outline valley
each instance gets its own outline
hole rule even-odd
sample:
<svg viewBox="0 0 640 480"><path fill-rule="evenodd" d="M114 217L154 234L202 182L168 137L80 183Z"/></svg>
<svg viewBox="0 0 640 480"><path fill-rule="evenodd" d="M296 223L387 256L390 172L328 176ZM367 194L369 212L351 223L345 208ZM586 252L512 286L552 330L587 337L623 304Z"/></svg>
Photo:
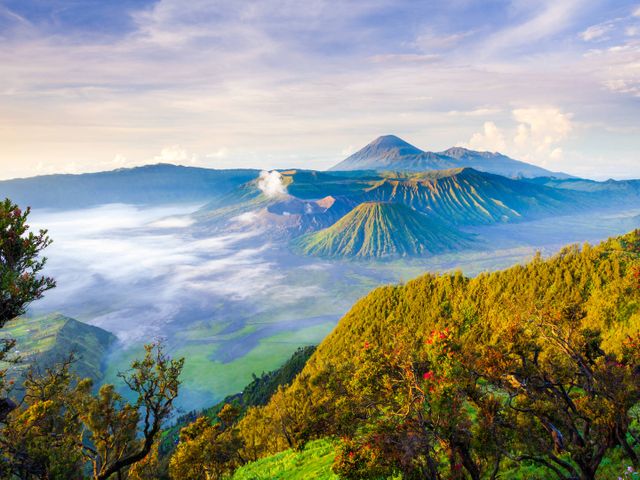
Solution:
<svg viewBox="0 0 640 480"><path fill-rule="evenodd" d="M530 259L537 249L550 256L567 243L594 242L636 228L640 208L611 214L586 214L536 220L524 223L466 227L474 239L468 250L437 254L422 258L336 261L294 254L286 244L275 242L258 230L203 236L194 226L191 214L200 210L198 205L169 206L145 208L121 205L61 212L33 211L33 227L47 227L55 241L49 250L48 272L57 278L59 286L31 307L33 316L58 311L76 319L109 330L120 340L107 357L106 381L118 383L117 372L125 369L133 358L140 355L143 343L158 338L166 338L172 355L185 356L184 387L178 402L182 409L203 408L242 388L253 375L277 368L301 345L318 344L357 300L378 285L405 282L425 272L460 270L469 275L504 268Z"/></svg>

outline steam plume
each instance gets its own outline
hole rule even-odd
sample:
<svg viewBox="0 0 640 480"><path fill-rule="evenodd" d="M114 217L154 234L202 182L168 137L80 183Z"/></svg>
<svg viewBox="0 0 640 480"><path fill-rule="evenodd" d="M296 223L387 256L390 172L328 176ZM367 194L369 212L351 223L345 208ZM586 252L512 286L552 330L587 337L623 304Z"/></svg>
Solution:
<svg viewBox="0 0 640 480"><path fill-rule="evenodd" d="M274 170L270 172L266 171L261 171L257 186L267 197L272 197L283 196L287 194L286 186L284 184L282 180L282 175L278 171Z"/></svg>

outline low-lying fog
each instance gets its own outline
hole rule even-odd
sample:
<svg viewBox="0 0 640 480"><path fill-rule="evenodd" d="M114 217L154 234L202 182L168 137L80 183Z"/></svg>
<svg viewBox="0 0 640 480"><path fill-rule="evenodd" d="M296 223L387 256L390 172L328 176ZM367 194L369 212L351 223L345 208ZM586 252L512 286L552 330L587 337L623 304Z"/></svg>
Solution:
<svg viewBox="0 0 640 480"><path fill-rule="evenodd" d="M58 312L101 327L117 335L120 342L109 359L108 380L114 381L115 373L140 352L141 345L156 338L165 338L172 353L187 357L181 403L190 409L206 406L242 388L255 374L277 367L300 345L319 342L358 298L379 284L408 280L424 271L441 271L459 268L468 274L506 266L530 258L536 249L551 253L565 243L597 240L636 228L638 210L617 216L585 216L476 229L479 251L405 261L369 263L328 261L293 256L285 246L268 243L259 230L212 236L196 235L189 214L197 209L196 205L143 208L126 205L106 205L98 208L61 212L38 210L32 212L31 225L36 228L47 228L55 243L45 252L48 258L47 273L57 279L58 287L32 306L32 314Z"/></svg>

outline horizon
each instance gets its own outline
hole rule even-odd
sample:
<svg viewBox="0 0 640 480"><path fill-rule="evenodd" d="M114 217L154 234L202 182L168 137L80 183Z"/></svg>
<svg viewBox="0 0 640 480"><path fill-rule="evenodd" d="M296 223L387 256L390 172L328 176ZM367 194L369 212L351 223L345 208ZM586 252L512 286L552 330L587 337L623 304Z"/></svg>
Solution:
<svg viewBox="0 0 640 480"><path fill-rule="evenodd" d="M176 0L123 0L97 5L89 0L70 1L0 0L0 36L5 46L0 56L4 76L0 80L0 179L17 178L56 173L87 173L159 163L170 163L218 169L236 168L325 170L365 145L379 132L392 132L421 149L438 152L454 146L497 153L554 171L597 180L640 178L640 109L640 1L543 0L534 4L520 0L496 0L482 5L467 1L418 3L406 1L374 0L364 2L316 0L300 5L281 0L231 5L205 0L185 4Z"/></svg>
<svg viewBox="0 0 640 480"><path fill-rule="evenodd" d="M216 170L224 170L243 169L261 171L279 171L296 170L319 171L330 171L331 168L360 150L359 149L348 156L339 160L333 165L321 170L311 168L297 167L281 167L270 169L248 166L234 167L234 166L218 168L214 166L196 165L185 163L158 161L108 169L82 171L78 172L58 172L6 178L0 177L0 182L18 180L23 180L42 176L65 175L78 175L95 174L157 166L169 166L189 168L198 168ZM362 148L363 149L379 140L383 138L392 137L402 142L425 152L443 153L454 148L460 148L469 151L478 153L501 154L503 152L483 150L473 150L466 147L458 146L449 147L437 152L423 149L394 134L384 134L377 137ZM616 178L611 177L598 179L594 178L573 176L578 178L595 181L605 181L614 180L619 181L633 179L637 179L633 176ZM550 171L551 174L566 174L570 172ZM475 167L468 166L458 168L477 170ZM522 161L518 159L511 159L513 160Z"/></svg>

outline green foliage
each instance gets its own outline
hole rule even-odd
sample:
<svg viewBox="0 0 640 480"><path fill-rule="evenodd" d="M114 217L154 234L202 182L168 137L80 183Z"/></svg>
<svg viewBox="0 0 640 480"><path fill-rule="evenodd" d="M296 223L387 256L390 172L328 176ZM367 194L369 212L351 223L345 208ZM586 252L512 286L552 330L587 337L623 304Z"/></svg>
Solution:
<svg viewBox="0 0 640 480"><path fill-rule="evenodd" d="M42 297L47 290L55 287L55 280L40 274L46 263L46 258L39 256L43 249L50 245L51 241L47 234L46 230L41 230L37 233L31 232L27 223L27 218L30 212L29 208L23 211L7 198L0 205L0 330L4 327L7 322L20 315L24 314L27 307L31 302ZM9 412L14 406L13 402L4 397L6 388L6 365L0 363L0 421L4 420ZM0 339L0 361L16 361L7 357L15 345L15 339L5 337Z"/></svg>
<svg viewBox="0 0 640 480"><path fill-rule="evenodd" d="M206 480L221 479L236 468L243 461L240 452L242 443L235 425L240 413L238 409L227 404L219 413L220 423L212 425L206 417L201 417L193 423L183 428L180 434L180 442L170 461L169 468L170 478L178 480Z"/></svg>
<svg viewBox="0 0 640 480"><path fill-rule="evenodd" d="M278 387L290 384L297 375L304 367L306 363L316 349L315 345L298 348L286 362L279 368L273 371L265 373L258 377L254 375L252 380L243 390L239 397L231 399L224 401L228 404L230 400L237 402L240 407L245 410L250 407L255 406L265 405L276 391Z"/></svg>
<svg viewBox="0 0 640 480"><path fill-rule="evenodd" d="M514 478L596 478L599 467L618 454L637 465L640 446L635 406L640 401L640 281L640 230L593 247L567 247L551 259L534 258L530 263L470 279L460 275L426 275L403 286L380 287L358 302L317 350L291 386L276 393L265 407L250 410L239 426L248 458L258 458L286 448L301 449L307 441L330 434L345 437L335 470L354 478L400 471L406 478L494 478L507 472ZM372 455L350 463L349 454L361 455L365 447ZM528 476L525 471L543 472Z"/></svg>
<svg viewBox="0 0 640 480"><path fill-rule="evenodd" d="M27 218L30 212L29 208L23 211L9 200L5 199L0 205L0 329L4 326L6 322L24 313L28 304L40 298L48 290L55 287L55 282L51 278L39 275L46 263L46 258L39 258L41 251L50 245L51 241L46 230L41 230L37 233L30 232L27 222Z"/></svg>
<svg viewBox="0 0 640 480"><path fill-rule="evenodd" d="M160 344L146 345L146 357L132 363L131 370L121 376L137 400L131 404L117 393L112 385L103 385L95 397L92 393L92 383L90 379L79 380L71 372L72 358L42 372L29 371L26 376L24 399L20 406L12 411L0 429L1 465L3 478L38 479L44 478L61 479L83 479L85 471L95 480L106 480L114 475L125 475L131 466L143 461L152 452L161 427L171 414L173 402L178 394L180 374L183 360L173 360L166 356ZM138 469L137 476L143 475L145 471Z"/></svg>

